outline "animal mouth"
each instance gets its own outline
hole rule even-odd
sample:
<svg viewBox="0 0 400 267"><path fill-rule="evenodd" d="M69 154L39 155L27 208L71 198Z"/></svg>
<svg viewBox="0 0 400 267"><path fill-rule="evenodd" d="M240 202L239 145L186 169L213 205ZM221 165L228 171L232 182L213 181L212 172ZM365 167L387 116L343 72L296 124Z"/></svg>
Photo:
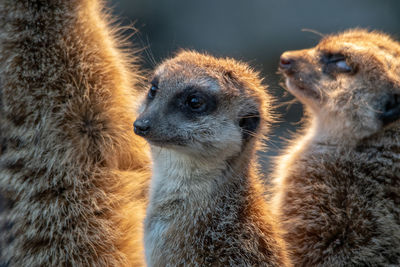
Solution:
<svg viewBox="0 0 400 267"><path fill-rule="evenodd" d="M291 77L286 77L286 81L285 83L287 90L296 96L299 96L299 94L301 94L300 96L313 97L314 98L318 99L321 97L320 96L315 90L310 87L307 86L303 83Z"/></svg>
<svg viewBox="0 0 400 267"><path fill-rule="evenodd" d="M148 138L147 141L152 145L160 147L179 146L185 146L186 142L185 143L182 139L174 138L164 139L152 138Z"/></svg>

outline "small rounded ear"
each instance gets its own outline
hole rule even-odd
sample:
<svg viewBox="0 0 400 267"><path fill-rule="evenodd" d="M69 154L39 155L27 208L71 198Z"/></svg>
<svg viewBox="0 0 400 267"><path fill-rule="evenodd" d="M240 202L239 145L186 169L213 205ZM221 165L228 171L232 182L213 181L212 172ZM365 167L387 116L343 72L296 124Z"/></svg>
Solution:
<svg viewBox="0 0 400 267"><path fill-rule="evenodd" d="M255 132L258 127L260 123L260 115L258 111L254 111L256 112L249 113L241 117L240 118L239 122L239 126L242 130L242 138L246 140L247 139L248 139L255 134Z"/></svg>
<svg viewBox="0 0 400 267"><path fill-rule="evenodd" d="M400 119L400 94L398 93L388 94L387 100L383 103L383 106L382 113L380 113L379 117L383 124L384 125L386 125Z"/></svg>

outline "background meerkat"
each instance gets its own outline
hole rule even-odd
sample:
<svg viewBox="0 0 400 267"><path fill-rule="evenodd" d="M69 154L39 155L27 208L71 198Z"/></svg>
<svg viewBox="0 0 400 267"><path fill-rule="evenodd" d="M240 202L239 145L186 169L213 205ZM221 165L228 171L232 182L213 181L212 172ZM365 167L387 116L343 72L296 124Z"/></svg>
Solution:
<svg viewBox="0 0 400 267"><path fill-rule="evenodd" d="M142 264L141 228L143 203L135 200L143 194L149 173L146 167L149 163L144 141L134 135L131 130L133 113L131 106L137 94L133 87L139 78L137 68L129 64L135 58L120 50L121 40L116 37L116 30L108 25L110 19L102 10L102 2L95 0L0 0L0 79L2 83L4 122L2 135L7 139L6 146L0 157L0 189L5 191L12 204L6 215L12 238L1 250L2 261L12 266L137 266ZM3 231L1 239L7 238Z"/></svg>
<svg viewBox="0 0 400 267"><path fill-rule="evenodd" d="M285 52L281 57L280 67L286 78L286 87L306 106L309 116L309 124L304 135L295 140L281 157L277 159L278 167L275 176L275 193L273 206L276 207L285 231L285 238L295 266L398 266L400 262L400 78L400 45L385 34L357 29L338 34L324 37L316 47L299 51Z"/></svg>
<svg viewBox="0 0 400 267"><path fill-rule="evenodd" d="M150 188L150 199L145 222L145 249L147 265L152 266L288 266L284 247L263 196L263 188L259 179L256 151L262 141L264 133L271 118L269 107L271 101L258 75L245 64L229 59L217 59L211 56L193 52L183 51L174 58L166 61L155 70L154 79L145 104L144 110L134 124L136 133L146 138L150 143L153 157L153 175Z"/></svg>

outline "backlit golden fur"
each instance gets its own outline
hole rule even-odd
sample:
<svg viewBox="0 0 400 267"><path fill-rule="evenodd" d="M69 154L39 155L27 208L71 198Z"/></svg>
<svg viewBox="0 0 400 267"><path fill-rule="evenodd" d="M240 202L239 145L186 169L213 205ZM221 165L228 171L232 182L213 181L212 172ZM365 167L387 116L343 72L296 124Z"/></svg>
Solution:
<svg viewBox="0 0 400 267"><path fill-rule="evenodd" d="M277 168L274 175L275 191L272 207L279 216L285 231L285 238L295 266L400 266L400 102L400 44L383 33L355 29L324 37L318 45L310 49L286 52L282 56L287 88L305 105L309 118L303 134L293 141L277 161ZM338 60L332 60L335 56Z"/></svg>
<svg viewBox="0 0 400 267"><path fill-rule="evenodd" d="M6 146L0 157L0 188L13 203L12 207L5 216L11 226L10 239L1 250L1 258L11 266L138 266L143 264L141 225L147 179L149 175L146 143L132 133L132 123L135 116L133 106L139 93L135 87L140 78L136 67L129 64L136 59L120 48L121 41L116 32L109 24L110 18L103 10L103 2L96 0L0 0L0 79L2 83L3 105ZM4 231L0 239L8 240Z"/></svg>

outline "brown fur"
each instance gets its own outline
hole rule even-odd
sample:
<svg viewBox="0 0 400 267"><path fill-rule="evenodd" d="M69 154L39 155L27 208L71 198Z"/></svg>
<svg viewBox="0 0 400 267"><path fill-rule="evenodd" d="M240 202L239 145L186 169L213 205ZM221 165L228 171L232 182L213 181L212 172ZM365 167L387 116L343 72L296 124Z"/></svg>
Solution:
<svg viewBox="0 0 400 267"><path fill-rule="evenodd" d="M14 238L1 251L2 260L12 266L137 266L143 264L141 238L142 200L149 174L147 153L144 142L132 134L133 111L131 106L138 94L133 88L139 79L137 68L129 64L133 58L120 49L120 41L114 29L108 25L110 19L102 10L103 4L97 0L0 0L0 77L3 87L4 135L7 140L7 145L0 158L0 187L14 203L6 218L13 225L10 234Z"/></svg>
<svg viewBox="0 0 400 267"><path fill-rule="evenodd" d="M290 58L292 69L285 71L288 88L300 101L304 103L310 118L305 135L298 138L286 149L286 154L277 159L279 163L275 176L275 192L274 205L286 232L285 237L295 266L400 266L400 119L385 125L380 118L384 111L386 101L400 93L400 45L385 34L356 29L339 34L326 36L315 48L283 53L282 57L287 63ZM335 63L326 65L321 61L323 56L329 54L342 54L347 65L351 67L351 71L344 73L335 70Z"/></svg>
<svg viewBox="0 0 400 267"><path fill-rule="evenodd" d="M256 152L262 142L267 126L271 120L270 105L271 99L266 93L258 75L245 64L231 59L218 59L208 55L184 51L160 65L155 72L158 89L154 99L147 101L143 111L138 120L149 120L151 125L150 131L145 136L151 145L153 157L153 175L150 193L150 200L145 223L145 238L146 258L148 266L289 266L284 245L279 235L279 230L270 214L270 207L266 204L258 171ZM181 94L193 90L199 90L208 95L215 95L217 105L205 115L196 115L184 112L185 108L174 104ZM239 124L240 119L258 110L261 124L247 139L243 139Z"/></svg>

